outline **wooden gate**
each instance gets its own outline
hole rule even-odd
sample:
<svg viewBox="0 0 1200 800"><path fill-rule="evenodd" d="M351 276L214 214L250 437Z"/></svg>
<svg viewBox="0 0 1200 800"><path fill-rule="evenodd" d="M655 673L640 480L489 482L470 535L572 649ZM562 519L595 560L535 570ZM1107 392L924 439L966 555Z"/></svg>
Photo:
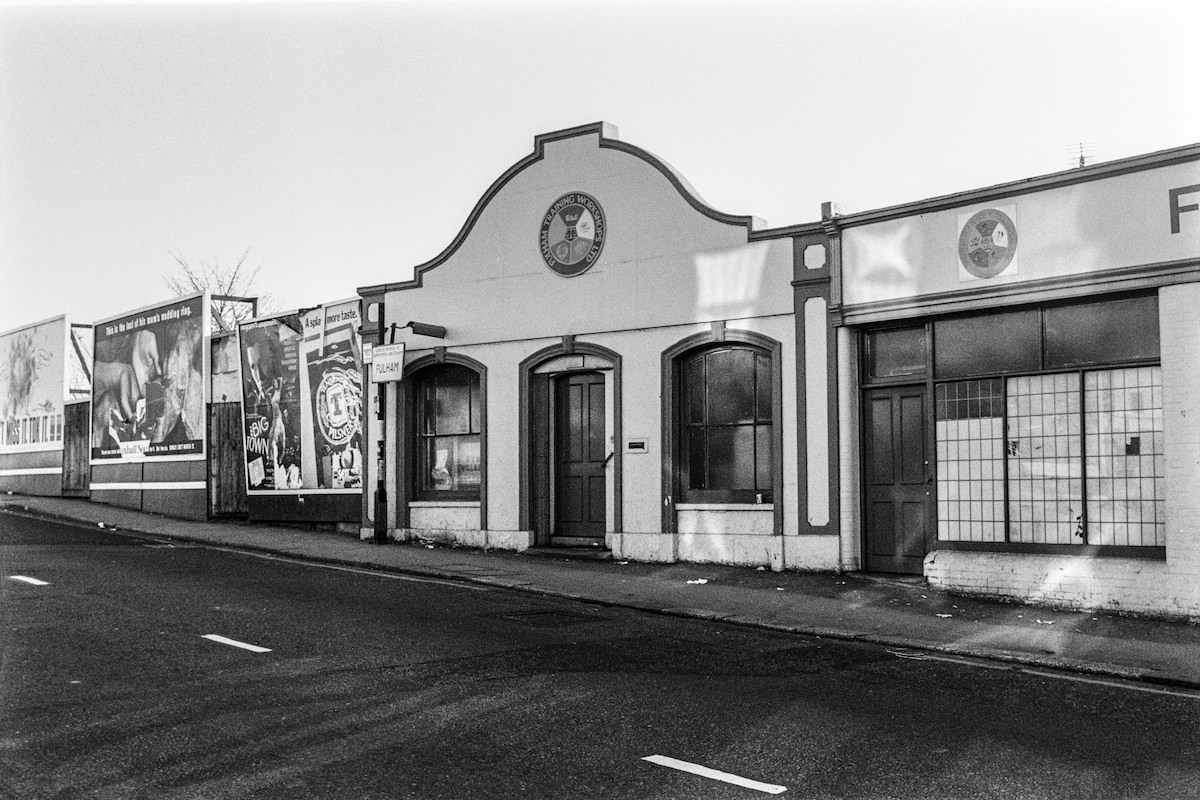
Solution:
<svg viewBox="0 0 1200 800"><path fill-rule="evenodd" d="M209 491L209 515L214 516L247 515L249 510L246 493L245 472L245 462L242 427L242 409L240 403L211 403L209 407L208 443Z"/></svg>
<svg viewBox="0 0 1200 800"><path fill-rule="evenodd" d="M91 402L79 402L64 405L63 459L62 470L62 496L89 497L90 471L90 416Z"/></svg>

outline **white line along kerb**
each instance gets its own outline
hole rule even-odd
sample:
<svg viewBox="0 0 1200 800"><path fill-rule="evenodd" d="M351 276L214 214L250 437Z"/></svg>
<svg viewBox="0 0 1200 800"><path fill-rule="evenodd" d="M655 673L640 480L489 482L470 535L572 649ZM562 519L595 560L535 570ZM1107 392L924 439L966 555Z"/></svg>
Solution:
<svg viewBox="0 0 1200 800"><path fill-rule="evenodd" d="M18 575L9 576L11 580L25 583L36 586L46 586L50 583L35 578Z"/></svg>
<svg viewBox="0 0 1200 800"><path fill-rule="evenodd" d="M653 763L682 771L752 789L770 794L780 794L787 791L787 787L765 783L761 782L661 755L652 755L642 759Z"/></svg>
<svg viewBox="0 0 1200 800"><path fill-rule="evenodd" d="M234 640L215 634L208 634L201 637L208 640L258 653L264 653L271 652L271 649L245 643Z"/></svg>

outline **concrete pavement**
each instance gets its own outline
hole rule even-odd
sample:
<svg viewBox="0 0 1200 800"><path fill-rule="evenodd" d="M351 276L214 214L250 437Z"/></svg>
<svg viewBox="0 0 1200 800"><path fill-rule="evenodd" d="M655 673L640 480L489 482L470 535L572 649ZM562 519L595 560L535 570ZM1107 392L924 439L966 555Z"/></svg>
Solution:
<svg viewBox="0 0 1200 800"><path fill-rule="evenodd" d="M0 509L9 513L24 513L186 543L233 548L300 560L458 580L598 603L827 637L881 643L902 658L984 658L1022 669L1047 668L1200 690L1200 625L1125 617L1105 613L1064 611L955 596L928 587L922 579L822 573L774 572L751 568L692 563L654 564L594 560L566 555L536 555L438 546L417 543L376 545L351 535L266 524L218 520L195 522L126 510L84 500L0 495Z"/></svg>

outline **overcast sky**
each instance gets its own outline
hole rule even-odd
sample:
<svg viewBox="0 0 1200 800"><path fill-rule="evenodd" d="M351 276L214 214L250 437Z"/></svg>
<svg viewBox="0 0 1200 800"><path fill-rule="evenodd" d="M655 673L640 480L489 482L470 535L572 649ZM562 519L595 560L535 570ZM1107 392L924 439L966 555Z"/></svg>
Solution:
<svg viewBox="0 0 1200 800"><path fill-rule="evenodd" d="M1094 160L1111 160L1200 141L1196 32L1200 29L1200 3L1190 0L984 2L884 1L575 2L474 2L285 4L0 6L0 331L67 312L75 322L91 322L168 299L174 252L191 261L233 262L245 249L261 268L257 286L285 310L353 296L358 286L401 280L448 245L483 192L507 168L531 152L536 134L603 120L617 126L620 138L669 162L719 211L763 217L771 227L814 221L826 199L866 210L1068 169L1080 142Z"/></svg>

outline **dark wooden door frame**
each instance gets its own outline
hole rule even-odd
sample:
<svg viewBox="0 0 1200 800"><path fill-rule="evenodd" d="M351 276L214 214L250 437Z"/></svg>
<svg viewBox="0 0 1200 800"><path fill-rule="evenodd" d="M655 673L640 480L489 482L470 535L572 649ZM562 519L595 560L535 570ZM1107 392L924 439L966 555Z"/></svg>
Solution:
<svg viewBox="0 0 1200 800"><path fill-rule="evenodd" d="M620 354L603 346L575 341L573 336L563 336L560 342L533 353L519 364L519 524L521 529L533 531L535 545L549 544L549 470L545 442L546 430L539 430L539 419L544 420L548 410L549 382L553 374L534 372L538 367L556 358L571 355L593 356L607 364L598 370L611 376L613 459L612 533L623 532L623 485L622 370ZM590 367L586 371L598 371Z"/></svg>
<svg viewBox="0 0 1200 800"><path fill-rule="evenodd" d="M933 422L932 393L927 382L909 384L873 386L862 390L859 414L860 445L861 517L862 522L861 553L863 569L867 571L895 571L872 568L871 547L871 488L870 463L872 429L868 424L871 415L870 402L873 397L886 394L898 400L903 392L920 393L922 418L921 431L923 451L924 471L920 484L924 493L924 524L923 551L925 555L936 547L936 533L937 527L935 479L936 470ZM922 574L923 569L917 564L915 569L907 571L913 574Z"/></svg>
<svg viewBox="0 0 1200 800"><path fill-rule="evenodd" d="M607 381L604 374L598 371L572 371L557 374L552 381L553 433L554 448L551 469L554 491L552 526L552 542L561 537L582 537L603 540L607 525L608 498L606 466L613 454L605 435L607 431L605 392ZM573 485L578 489L577 519L567 519ZM579 389L579 420L572 419L576 410L572 403L572 394ZM577 458L571 458L572 439L579 436ZM599 509L596 508L594 487L596 479L600 480ZM594 441L598 432L599 442Z"/></svg>

